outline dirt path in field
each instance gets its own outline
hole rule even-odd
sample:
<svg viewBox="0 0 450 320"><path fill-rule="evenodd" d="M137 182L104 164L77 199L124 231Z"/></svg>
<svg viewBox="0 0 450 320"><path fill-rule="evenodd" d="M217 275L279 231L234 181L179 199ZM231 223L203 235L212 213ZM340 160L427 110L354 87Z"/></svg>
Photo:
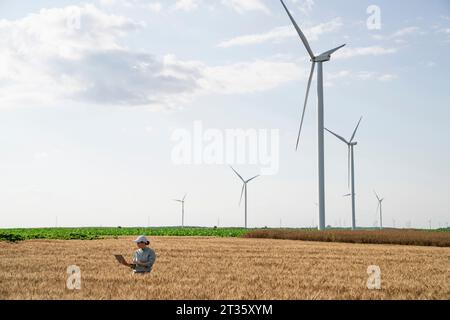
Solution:
<svg viewBox="0 0 450 320"><path fill-rule="evenodd" d="M163 237L151 237L152 247L156 250L158 258L152 274L143 276L132 275L128 269L117 264L112 254L119 253L129 258L135 248L130 236L125 238L90 241L49 241L41 240L20 242L16 244L0 242L0 299L450 299L450 248L306 242L299 241L231 238ZM66 285L66 270L69 265L78 265L81 269L81 290L67 290ZM368 290L366 285L368 277L367 270L368 265L378 265L381 269L381 290Z"/></svg>

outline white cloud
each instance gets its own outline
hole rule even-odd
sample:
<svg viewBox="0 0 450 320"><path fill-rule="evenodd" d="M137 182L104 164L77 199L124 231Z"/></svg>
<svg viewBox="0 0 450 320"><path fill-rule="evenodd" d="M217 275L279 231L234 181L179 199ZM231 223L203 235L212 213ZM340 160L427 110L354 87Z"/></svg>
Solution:
<svg viewBox="0 0 450 320"><path fill-rule="evenodd" d="M417 34L421 33L421 29L419 27L411 26L410 27L406 27L398 30L395 32L391 34L386 36L380 35L374 35L373 38L377 40L389 40L401 38L410 35Z"/></svg>
<svg viewBox="0 0 450 320"><path fill-rule="evenodd" d="M398 78L397 75L391 74L384 74L377 77L379 78L376 78L380 81L386 82L391 81Z"/></svg>
<svg viewBox="0 0 450 320"><path fill-rule="evenodd" d="M288 26L277 27L265 33L246 35L236 37L222 42L217 45L220 47L225 48L248 45L259 44L271 41L274 42L287 38L298 37L298 36L295 30L291 25L286 25ZM343 24L339 17L328 22L322 23L304 30L304 32L309 41L315 41L323 34L334 32L340 28Z"/></svg>
<svg viewBox="0 0 450 320"><path fill-rule="evenodd" d="M100 5L103 6L107 6L111 7L112 6L135 7L144 9L148 9L150 11L154 13L160 13L162 10L163 6L161 2L157 2L153 1L151 2L143 0L99 0Z"/></svg>
<svg viewBox="0 0 450 320"><path fill-rule="evenodd" d="M117 3L116 0L99 0L100 5L105 6L111 6L116 4Z"/></svg>
<svg viewBox="0 0 450 320"><path fill-rule="evenodd" d="M104 13L92 5L85 5L80 7L70 7L59 9L47 9L15 21L1 20L0 26L0 101L2 106L57 104L66 101L81 103L112 106L145 106L159 108L171 108L190 101L198 94L242 94L269 90L294 79L298 79L302 74L301 69L293 62L258 60L218 66L210 66L198 61L183 61L170 54L158 58L149 53L130 50L120 44L121 37L142 27L141 24L119 16ZM67 21L71 20L74 11L79 15L79 27L74 29L68 27Z"/></svg>
<svg viewBox="0 0 450 320"><path fill-rule="evenodd" d="M38 104L52 103L63 100L69 100L96 104L133 105L168 105L172 101L171 97L176 93L181 98L196 87L196 69L191 70L176 66L157 58L150 54L128 50L120 44L120 37L143 26L126 18L104 13L90 4L79 7L68 7L60 9L44 9L40 12L15 21L4 20L0 21L0 88L0 97L3 106L8 105L31 103ZM66 22L71 20L75 11L79 17L79 26L75 28Z"/></svg>
<svg viewBox="0 0 450 320"><path fill-rule="evenodd" d="M418 33L416 32L420 31L420 28L416 27L407 27L402 29L401 29L392 34L391 37L395 38L396 37L401 37L406 35Z"/></svg>
<svg viewBox="0 0 450 320"><path fill-rule="evenodd" d="M302 13L306 15L308 15L312 10L315 4L315 1L313 0L291 0L293 4L297 5L298 10Z"/></svg>
<svg viewBox="0 0 450 320"><path fill-rule="evenodd" d="M159 58L147 52L133 51L121 45L120 41L123 36L142 28L142 24L123 17L105 13L90 4L78 7L73 6L59 9L44 9L37 13L15 21L0 20L0 102L2 106L41 105L55 105L69 101L77 103L112 106L142 106L154 108L175 108L190 102L198 95L223 94L246 94L270 90L291 81L306 79L307 70L288 57L277 56L277 58L263 59L212 66L199 61L184 61L169 53ZM386 49L381 47L352 48L342 52L341 58L363 55L377 55L395 52L395 49ZM310 39L315 39L323 32L334 28L317 27L309 28ZM347 71L335 74L334 78L349 76ZM67 23L73 20L74 12L79 19L79 24ZM390 78L379 75L386 82ZM332 74L329 79L333 80Z"/></svg>
<svg viewBox="0 0 450 320"><path fill-rule="evenodd" d="M278 62L267 60L255 60L255 61L243 63L238 63L222 66L204 68L204 78L199 82L206 92L225 94L234 94L251 93L269 90L277 87L287 82L295 80L301 79L303 74L302 68L292 62Z"/></svg>
<svg viewBox="0 0 450 320"><path fill-rule="evenodd" d="M177 0L174 6L175 11L176 10L187 11L187 12L195 10L198 8L200 1L198 0Z"/></svg>
<svg viewBox="0 0 450 320"><path fill-rule="evenodd" d="M394 74L377 72L371 71L358 71L346 70L342 70L335 73L326 73L325 78L324 85L329 87L334 86L337 80L341 83L348 84L352 81L358 81L362 80L365 81L374 80L382 82L388 82L394 80L398 78L398 76Z"/></svg>
<svg viewBox="0 0 450 320"><path fill-rule="evenodd" d="M161 12L162 8L162 4L159 2L153 2L155 3L150 3L146 5L146 9L147 8L151 11L157 13Z"/></svg>
<svg viewBox="0 0 450 320"><path fill-rule="evenodd" d="M450 32L450 28L439 28L435 31L438 33L443 34L445 35L443 36L447 38L445 39L444 40L445 43L450 43L450 36L449 38Z"/></svg>
<svg viewBox="0 0 450 320"><path fill-rule="evenodd" d="M269 41L276 41L280 40L284 38L292 37L295 35L295 31L292 30L290 26L283 26L281 27L277 27L273 29L266 33L255 34L239 36L222 42L218 44L218 47L227 48L235 46L242 46L247 45L260 44Z"/></svg>
<svg viewBox="0 0 450 320"><path fill-rule="evenodd" d="M220 4L229 7L238 13L241 14L251 11L261 11L269 15L270 11L267 7L262 0L213 0L215 1L207 0L209 1L201 0L177 0L172 7L173 9L183 11L189 12L197 10L202 5L207 3L209 8L213 8L218 4Z"/></svg>
<svg viewBox="0 0 450 320"><path fill-rule="evenodd" d="M386 48L379 46L369 46L367 47L354 47L356 48L349 47L345 47L337 52L333 55L333 59L340 59L351 58L359 56L376 56L396 53L398 49L394 48Z"/></svg>
<svg viewBox="0 0 450 320"><path fill-rule="evenodd" d="M228 6L235 10L237 12L242 14L243 13L249 11L261 11L268 14L271 12L263 2L262 0L220 0L223 4Z"/></svg>

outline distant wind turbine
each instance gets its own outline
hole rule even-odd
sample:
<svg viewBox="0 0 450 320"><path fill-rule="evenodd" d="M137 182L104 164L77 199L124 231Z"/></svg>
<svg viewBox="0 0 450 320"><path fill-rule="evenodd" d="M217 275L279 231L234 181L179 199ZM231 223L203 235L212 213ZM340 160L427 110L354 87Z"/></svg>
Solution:
<svg viewBox="0 0 450 320"><path fill-rule="evenodd" d="M182 226L184 229L184 217L185 205L185 201L187 194L185 194L183 198L181 200L175 199L174 200L174 201L179 202L181 203L182 207Z"/></svg>
<svg viewBox="0 0 450 320"><path fill-rule="evenodd" d="M323 85L323 62L326 62L330 60L333 53L345 46L345 44L323 53L317 56L315 56L305 36L297 24L283 1L284 0L280 0L306 49L311 59L312 64L308 82L299 131L297 139L296 149L298 149L303 122L313 75L314 75L315 65L318 65L317 85L318 97L318 161L319 209L319 230L324 230L326 226L325 219L325 198L324 153L324 108Z"/></svg>
<svg viewBox="0 0 450 320"><path fill-rule="evenodd" d="M230 165L230 167L235 173L243 183L239 204L241 204L243 195L245 194L245 228L247 228L247 184L253 180L260 176L260 175L255 176L247 180L244 180L240 174L232 167Z"/></svg>
<svg viewBox="0 0 450 320"><path fill-rule="evenodd" d="M330 133L346 144L348 148L348 186L350 186L350 180L351 182L351 193L345 196L351 196L352 202L352 229L355 230L356 228L356 220L355 191L355 187L354 164L354 146L358 145L354 140L356 134L362 119L362 116L354 130L352 135L349 141L341 136L326 128L325 129Z"/></svg>
<svg viewBox="0 0 450 320"><path fill-rule="evenodd" d="M374 192L376 197L378 201L377 212L377 214L379 209L380 225L380 229L384 228L383 227L382 218L382 203L384 200L384 198L380 198L376 192L375 190Z"/></svg>

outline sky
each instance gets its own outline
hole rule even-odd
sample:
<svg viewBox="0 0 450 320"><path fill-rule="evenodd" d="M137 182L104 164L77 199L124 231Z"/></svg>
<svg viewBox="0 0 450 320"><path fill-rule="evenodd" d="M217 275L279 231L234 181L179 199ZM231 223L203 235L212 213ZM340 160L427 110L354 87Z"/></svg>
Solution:
<svg viewBox="0 0 450 320"><path fill-rule="evenodd" d="M233 166L245 179L262 174L248 184L248 227L308 227L318 224L317 145L317 99L315 77L313 82L298 152L295 146L310 65L307 53L278 0L155 0L47 1L1 0L0 5L0 202L0 228L21 227L136 226L173 226L182 224L180 203L173 201L187 194L185 224L195 226L243 226L245 206L239 204L242 183L228 165ZM427 228L445 227L450 221L450 89L450 3L446 0L395 0L363 1L285 0L316 54L346 43L324 66L325 126L349 139L361 115L363 119L356 135L355 166L357 225L372 227L379 224L374 189L383 198L383 226ZM351 226L351 209L347 179L347 147L340 141L327 133L325 140L326 225ZM242 148L232 148L233 134L243 139Z"/></svg>

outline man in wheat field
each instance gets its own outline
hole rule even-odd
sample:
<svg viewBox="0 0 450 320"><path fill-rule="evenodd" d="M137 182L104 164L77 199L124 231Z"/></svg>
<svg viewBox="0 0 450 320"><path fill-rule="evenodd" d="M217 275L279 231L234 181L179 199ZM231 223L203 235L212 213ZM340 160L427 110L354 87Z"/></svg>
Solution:
<svg viewBox="0 0 450 320"><path fill-rule="evenodd" d="M156 260L156 255L154 250L148 247L151 242L143 235L134 240L137 245L138 249L134 253L133 257L133 261L130 265L134 273L142 274L145 273L150 273L154 264Z"/></svg>

